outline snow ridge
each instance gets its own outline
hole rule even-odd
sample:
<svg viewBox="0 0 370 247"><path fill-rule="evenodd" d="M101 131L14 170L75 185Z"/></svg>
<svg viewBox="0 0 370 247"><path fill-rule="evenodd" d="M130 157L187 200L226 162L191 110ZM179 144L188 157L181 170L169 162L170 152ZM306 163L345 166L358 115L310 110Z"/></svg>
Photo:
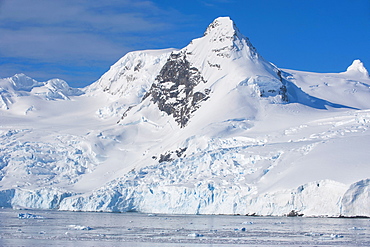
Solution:
<svg viewBox="0 0 370 247"><path fill-rule="evenodd" d="M163 50L151 50L131 52L127 54L116 62L100 79L89 86L85 87L85 92L93 97L100 95L103 91L109 98L110 103L98 109L96 113L100 118L105 119L122 116L129 108L139 103L148 91L157 75L171 53L174 49L165 49Z"/></svg>

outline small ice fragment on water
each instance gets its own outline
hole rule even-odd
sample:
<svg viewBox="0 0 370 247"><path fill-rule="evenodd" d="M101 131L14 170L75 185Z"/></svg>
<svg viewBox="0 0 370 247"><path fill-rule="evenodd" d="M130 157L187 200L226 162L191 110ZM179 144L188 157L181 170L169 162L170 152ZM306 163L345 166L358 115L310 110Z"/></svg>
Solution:
<svg viewBox="0 0 370 247"><path fill-rule="evenodd" d="M47 232L43 231L40 231L39 234L45 234Z"/></svg>
<svg viewBox="0 0 370 247"><path fill-rule="evenodd" d="M255 223L253 222L243 222L242 224L248 225L253 224Z"/></svg>
<svg viewBox="0 0 370 247"><path fill-rule="evenodd" d="M353 227L351 228L347 229L349 230L366 230L366 228L360 227Z"/></svg>
<svg viewBox="0 0 370 247"><path fill-rule="evenodd" d="M80 230L91 230L93 229L87 226L79 225L69 225L67 226L69 229Z"/></svg>
<svg viewBox="0 0 370 247"><path fill-rule="evenodd" d="M192 233L187 235L190 237L203 237L204 235L196 233Z"/></svg>
<svg viewBox="0 0 370 247"><path fill-rule="evenodd" d="M39 219L43 218L42 216L38 215L31 214L27 213L20 213L19 215L18 213L18 218L23 219Z"/></svg>
<svg viewBox="0 0 370 247"><path fill-rule="evenodd" d="M331 234L330 237L333 238L343 238L344 236L336 234Z"/></svg>
<svg viewBox="0 0 370 247"><path fill-rule="evenodd" d="M316 237L319 236L323 236L323 234L322 233L318 233L312 232L310 233L306 233L303 235L308 236Z"/></svg>

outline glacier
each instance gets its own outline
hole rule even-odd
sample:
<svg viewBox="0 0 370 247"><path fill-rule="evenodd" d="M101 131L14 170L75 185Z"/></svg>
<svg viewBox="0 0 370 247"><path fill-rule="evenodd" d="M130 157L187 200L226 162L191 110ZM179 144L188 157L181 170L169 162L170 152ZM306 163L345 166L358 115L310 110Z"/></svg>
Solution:
<svg viewBox="0 0 370 247"><path fill-rule="evenodd" d="M370 146L370 80L368 71L358 58L342 73L317 73L282 69L264 59L229 17L219 17L210 24L202 37L193 40L183 49L150 50L130 52L116 62L99 80L84 88L71 88L64 80L54 79L44 82L39 82L22 74L0 80L0 207L68 210L77 211L138 212L172 214L225 214L291 216L370 217L370 154L367 150Z"/></svg>

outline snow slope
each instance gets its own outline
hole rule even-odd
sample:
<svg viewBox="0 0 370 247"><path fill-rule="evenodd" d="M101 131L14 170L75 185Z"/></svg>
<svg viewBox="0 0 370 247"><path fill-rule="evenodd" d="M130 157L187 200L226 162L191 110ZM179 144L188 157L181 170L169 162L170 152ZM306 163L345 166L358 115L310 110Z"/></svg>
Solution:
<svg viewBox="0 0 370 247"><path fill-rule="evenodd" d="M97 113L100 118L107 118L120 116L131 106L138 104L153 82L159 71L163 66L170 54L170 53L176 49L166 49L162 50L151 50L132 52L129 53L116 62L98 81L85 88L86 93L92 96L98 97L103 92L109 96L108 101L109 103L98 109Z"/></svg>
<svg viewBox="0 0 370 247"><path fill-rule="evenodd" d="M210 24L202 37L194 40L181 50L170 49L132 52L122 58L96 82L83 89L71 89L65 82L55 81L40 83L22 75L22 83L16 84L14 79L6 78L0 81L1 95L4 107L0 111L0 206L11 207L93 211L136 211L152 213L276 215L301 214L308 216L370 216L369 167L370 79L368 73L361 61L357 60L343 73L314 73L280 69L264 59L228 17L220 17Z"/></svg>

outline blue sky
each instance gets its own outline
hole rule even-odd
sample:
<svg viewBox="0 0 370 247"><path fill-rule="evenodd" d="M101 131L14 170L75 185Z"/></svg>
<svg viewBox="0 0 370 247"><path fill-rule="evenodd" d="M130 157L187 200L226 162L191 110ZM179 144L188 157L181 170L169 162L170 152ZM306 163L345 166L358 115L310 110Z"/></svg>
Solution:
<svg viewBox="0 0 370 247"><path fill-rule="evenodd" d="M282 68L319 72L342 72L356 59L361 59L370 70L370 0L203 0L106 0L102 1L80 0L0 0L0 77L7 77L19 73L24 73L40 81L44 81L53 78L65 79L71 86L80 87L87 85L98 79L111 65L128 52L135 50L169 48L183 48L193 39L202 36L207 26L218 16L230 16L244 35L248 37L264 58Z"/></svg>

